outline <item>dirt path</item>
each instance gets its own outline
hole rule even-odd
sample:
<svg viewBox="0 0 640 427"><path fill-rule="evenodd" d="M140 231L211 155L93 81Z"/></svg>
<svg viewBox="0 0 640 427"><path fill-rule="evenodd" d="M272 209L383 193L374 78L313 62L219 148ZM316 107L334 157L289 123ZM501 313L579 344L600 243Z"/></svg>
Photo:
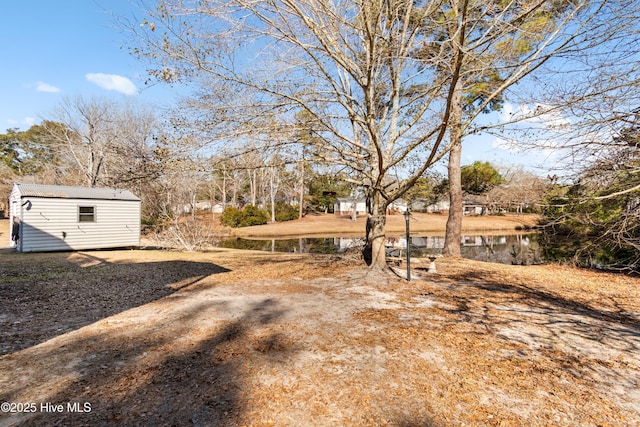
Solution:
<svg viewBox="0 0 640 427"><path fill-rule="evenodd" d="M372 274L345 258L228 251L189 253L161 251L95 251L63 254L0 254L0 296L2 343L9 343L0 359L0 402L35 403L35 413L0 413L0 426L26 425L367 426L550 426L636 426L640 419L640 279L552 266L517 267L458 260L441 260L438 275L429 275L417 265L412 282ZM63 412L50 412L46 403L62 404Z"/></svg>

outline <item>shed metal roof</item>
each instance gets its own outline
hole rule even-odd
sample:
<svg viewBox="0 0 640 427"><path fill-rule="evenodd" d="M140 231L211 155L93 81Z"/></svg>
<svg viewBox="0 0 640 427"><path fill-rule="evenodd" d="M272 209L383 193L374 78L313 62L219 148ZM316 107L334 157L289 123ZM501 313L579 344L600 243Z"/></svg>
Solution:
<svg viewBox="0 0 640 427"><path fill-rule="evenodd" d="M100 188L65 186L31 184L17 183L15 185L20 193L21 197L60 198L73 199L89 199L112 200L121 200L140 201L140 199L128 190L109 188Z"/></svg>

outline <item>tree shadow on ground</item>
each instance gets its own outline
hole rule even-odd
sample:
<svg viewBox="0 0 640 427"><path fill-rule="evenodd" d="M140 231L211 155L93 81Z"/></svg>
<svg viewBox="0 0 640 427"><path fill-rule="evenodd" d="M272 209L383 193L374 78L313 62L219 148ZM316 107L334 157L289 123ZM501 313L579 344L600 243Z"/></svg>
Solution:
<svg viewBox="0 0 640 427"><path fill-rule="evenodd" d="M640 335L640 320L613 302L613 310L604 310L593 307L586 303L567 298L551 292L516 283L507 283L503 280L496 279L479 272L469 272L456 275L450 275L449 278L461 283L466 283L479 289L493 293L499 293L512 295L514 301L524 302L535 307L543 307L581 316L595 320L618 324L630 330L635 335Z"/></svg>
<svg viewBox="0 0 640 427"><path fill-rule="evenodd" d="M176 329L171 333L163 333L150 340L143 330L136 337L98 334L77 340L62 348L57 347L42 356L46 361L61 358L56 364L69 372L49 374L74 378L73 382L46 399L50 402L65 403L65 411L58 413L15 414L11 425L28 426L78 425L211 426L233 426L242 424L243 413L247 410L251 384L247 380L254 365L250 365L251 358L257 354L277 354L271 360L279 360L278 354L296 351L289 346L279 344L282 340L280 334L269 331L268 327L285 313L274 300L259 298L247 304L237 318L231 321L217 321L202 340L182 349L179 344L181 334L189 334L223 307L223 302L195 303L179 312L174 312L171 320ZM66 402L90 403L90 412L70 412L66 410ZM0 401L11 401L31 390L15 388L8 393L0 395ZM146 357L162 357L157 363ZM56 383L56 378L48 378L51 383ZM76 363L69 363L75 357Z"/></svg>
<svg viewBox="0 0 640 427"><path fill-rule="evenodd" d="M625 409L637 403L635 393L640 383L640 372L635 368L640 361L640 325L637 306L626 303L623 292L603 298L547 284L539 285L498 272L482 271L469 271L460 273L432 276L415 290L418 294L417 300L427 308L424 325L431 328L435 325L461 338L456 349L465 359L474 361L470 376L481 374L481 379L504 378L504 372L509 372L517 385L522 379L522 390L515 388L518 393L536 393L559 392L557 396L575 395L581 402L592 407L584 412L595 416L594 408L606 401L606 407ZM598 409L597 417L603 415L606 411ZM471 343L467 354L467 343Z"/></svg>
<svg viewBox="0 0 640 427"><path fill-rule="evenodd" d="M450 308L442 308L465 322L479 327L478 331L485 331L502 340L523 345L540 351L555 352L554 358L565 357L566 361L558 360L561 365L575 365L577 355L592 355L597 358L606 358L615 352L633 355L640 351L640 323L636 313L627 312L617 300L610 300L601 308L584 301L575 300L547 290L540 289L520 283L508 283L503 279L478 271L447 276L457 284L449 287L452 292L447 295L447 302L451 304ZM578 369L591 369L585 364L579 363Z"/></svg>
<svg viewBox="0 0 640 427"><path fill-rule="evenodd" d="M0 356L24 349L118 313L157 300L198 282L208 276L230 271L213 263L172 260L168 261L132 263L110 263L87 252L79 254L18 254L3 259L0 285ZM29 266L33 259L37 260L38 270L31 270Z"/></svg>

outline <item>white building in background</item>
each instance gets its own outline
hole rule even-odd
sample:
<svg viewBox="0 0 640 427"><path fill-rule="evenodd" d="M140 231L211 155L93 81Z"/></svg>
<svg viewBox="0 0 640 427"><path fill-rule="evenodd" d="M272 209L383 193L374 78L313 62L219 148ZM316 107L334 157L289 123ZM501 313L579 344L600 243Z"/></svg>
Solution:
<svg viewBox="0 0 640 427"><path fill-rule="evenodd" d="M366 199L356 199L355 202L353 198L337 198L334 204L334 213L338 215L353 215L354 203L357 215L366 214ZM388 214L395 214L404 213L407 208L407 203L402 199L398 199L389 204L387 211Z"/></svg>
<svg viewBox="0 0 640 427"><path fill-rule="evenodd" d="M334 213L338 215L352 215L355 207L356 215L366 214L366 203L365 199L358 199L354 200L353 198L337 198L334 204Z"/></svg>
<svg viewBox="0 0 640 427"><path fill-rule="evenodd" d="M10 236L10 245L20 252L59 251L140 246L141 202L139 198L127 190L114 189L27 184L16 183L13 187L9 200L11 229Z"/></svg>
<svg viewBox="0 0 640 427"><path fill-rule="evenodd" d="M436 213L447 214L450 208L450 201L447 199L443 199L432 202L422 199L412 201L411 209L414 211L430 213ZM467 199L463 201L463 215L483 215L486 209L484 204L471 200Z"/></svg>

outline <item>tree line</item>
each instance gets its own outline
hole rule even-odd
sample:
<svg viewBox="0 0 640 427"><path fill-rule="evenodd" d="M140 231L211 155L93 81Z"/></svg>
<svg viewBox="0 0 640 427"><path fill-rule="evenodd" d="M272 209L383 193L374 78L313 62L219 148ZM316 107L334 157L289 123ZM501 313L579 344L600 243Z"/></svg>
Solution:
<svg viewBox="0 0 640 427"><path fill-rule="evenodd" d="M461 151L464 141L479 133L519 132L535 121L550 124L550 114L571 117L572 127L584 145L613 117L610 111L627 111L637 79L638 2L622 0L580 0L574 1L520 0L506 2L490 0L352 0L339 2L311 0L181 2L162 0L151 6L142 1L142 15L136 20L121 19L122 28L132 35L131 51L151 66L151 76L162 82L198 81L199 93L188 103L189 112L181 123L192 132L204 135L212 144L250 141L264 148L296 139L285 136L306 134L308 149L329 165L334 165L365 193L367 212L365 259L372 268L385 269L385 208L401 197L440 162L447 160L451 204L444 253L458 257L462 214ZM501 110L507 101L532 107L499 123L486 123L486 113ZM577 146L576 139L555 140L550 145ZM523 132L522 140L534 141L535 132ZM617 99L617 110L609 109L605 102ZM604 132L597 138L605 144L611 140ZM540 146L551 141L538 136Z"/></svg>
<svg viewBox="0 0 640 427"><path fill-rule="evenodd" d="M24 131L10 129L0 136L0 183L6 195L15 181L25 181L61 185L106 186L131 189L143 199L143 225L158 229L184 222L184 216L194 219L200 202L208 201L207 210L217 206L224 212L220 219L224 224L234 227L295 219L309 212L330 212L337 197L354 197L358 190L346 175L327 166L310 152L285 146L268 151L250 150L229 151L226 155L198 153L198 144L174 137L167 129L167 123L147 110L100 99L86 100L80 97L65 100L59 109L64 115L47 120ZM460 167L460 184L465 198L471 197L485 206L487 214L536 212L542 214L542 238L547 257L580 260L582 264L632 269L637 265L640 234L637 229L640 204L638 175L640 158L638 154L640 125L625 126L607 154L582 170L575 181L561 185L554 176L540 177L520 167L507 167L479 161ZM410 205L418 199L428 203L450 199L450 177L433 172L420 178L403 196ZM192 249L215 238L212 234L183 227L175 231L177 243Z"/></svg>
<svg viewBox="0 0 640 427"><path fill-rule="evenodd" d="M114 139L103 141L89 133L80 139L72 123L53 134L66 150L66 160L77 165L80 180L93 186L103 178L113 183L135 172L145 172L131 181L157 188L148 204L157 212L195 195L184 183L222 169L212 185L225 201L241 192L238 186L227 187L228 174L246 180L250 201L270 200L273 219L276 197L298 198L301 210L308 165L314 165L326 174L343 179L350 191L361 190L367 202L365 261L374 269L386 269L385 252L386 209L393 201L410 194L441 162L448 162L447 180L450 202L444 253L459 256L463 196L461 147L477 134L493 134L517 148L536 147L563 153L568 165L561 183L584 180L583 172L597 164L603 153L617 153L622 124L636 119L638 81L639 4L631 0L509 0L350 0L339 2L319 0L280 0L265 2L234 0L200 2L161 0L152 3L140 1L140 17L115 17L121 29L131 35L130 52L149 65L151 78L171 84L187 83L197 88L170 117L170 126L148 139L138 148L144 151L129 154L142 165L132 171L105 160L105 148L124 137L114 128ZM513 183L494 186L492 200L508 199L525 207L534 186ZM495 123L487 118L502 110L507 103L518 108ZM590 196L607 200L620 192L633 193L632 179L618 192ZM217 167L238 158L245 169ZM163 181L152 178L158 164L167 176ZM162 191L164 184L181 191L170 192ZM516 186L523 189L518 197L512 195ZM287 187L290 196L276 196ZM109 117L109 110L96 116ZM569 194L562 194L568 206Z"/></svg>
<svg viewBox="0 0 640 427"><path fill-rule="evenodd" d="M97 98L89 100L79 97L65 100L51 118L22 131L11 129L0 135L0 181L4 193L8 193L14 181L23 181L59 185L101 186L131 189L143 199L143 223L148 226L158 226L186 214L193 217L204 200L208 209L228 210L228 225L239 226L301 218L306 212L332 212L336 198L358 196L358 190L346 174L326 166L308 151L294 150L289 147L265 151L255 150L239 150L213 154L199 153L197 144L173 136L166 128L167 122L146 109ZM536 208L541 200L541 193L530 190L542 180L524 169L504 170L502 175L488 162L476 162L462 168L462 187L466 194L484 197L493 212ZM431 202L448 198L448 179L435 173L419 179L405 195L409 202L419 199ZM265 212L243 222L238 213L246 205L263 208Z"/></svg>

